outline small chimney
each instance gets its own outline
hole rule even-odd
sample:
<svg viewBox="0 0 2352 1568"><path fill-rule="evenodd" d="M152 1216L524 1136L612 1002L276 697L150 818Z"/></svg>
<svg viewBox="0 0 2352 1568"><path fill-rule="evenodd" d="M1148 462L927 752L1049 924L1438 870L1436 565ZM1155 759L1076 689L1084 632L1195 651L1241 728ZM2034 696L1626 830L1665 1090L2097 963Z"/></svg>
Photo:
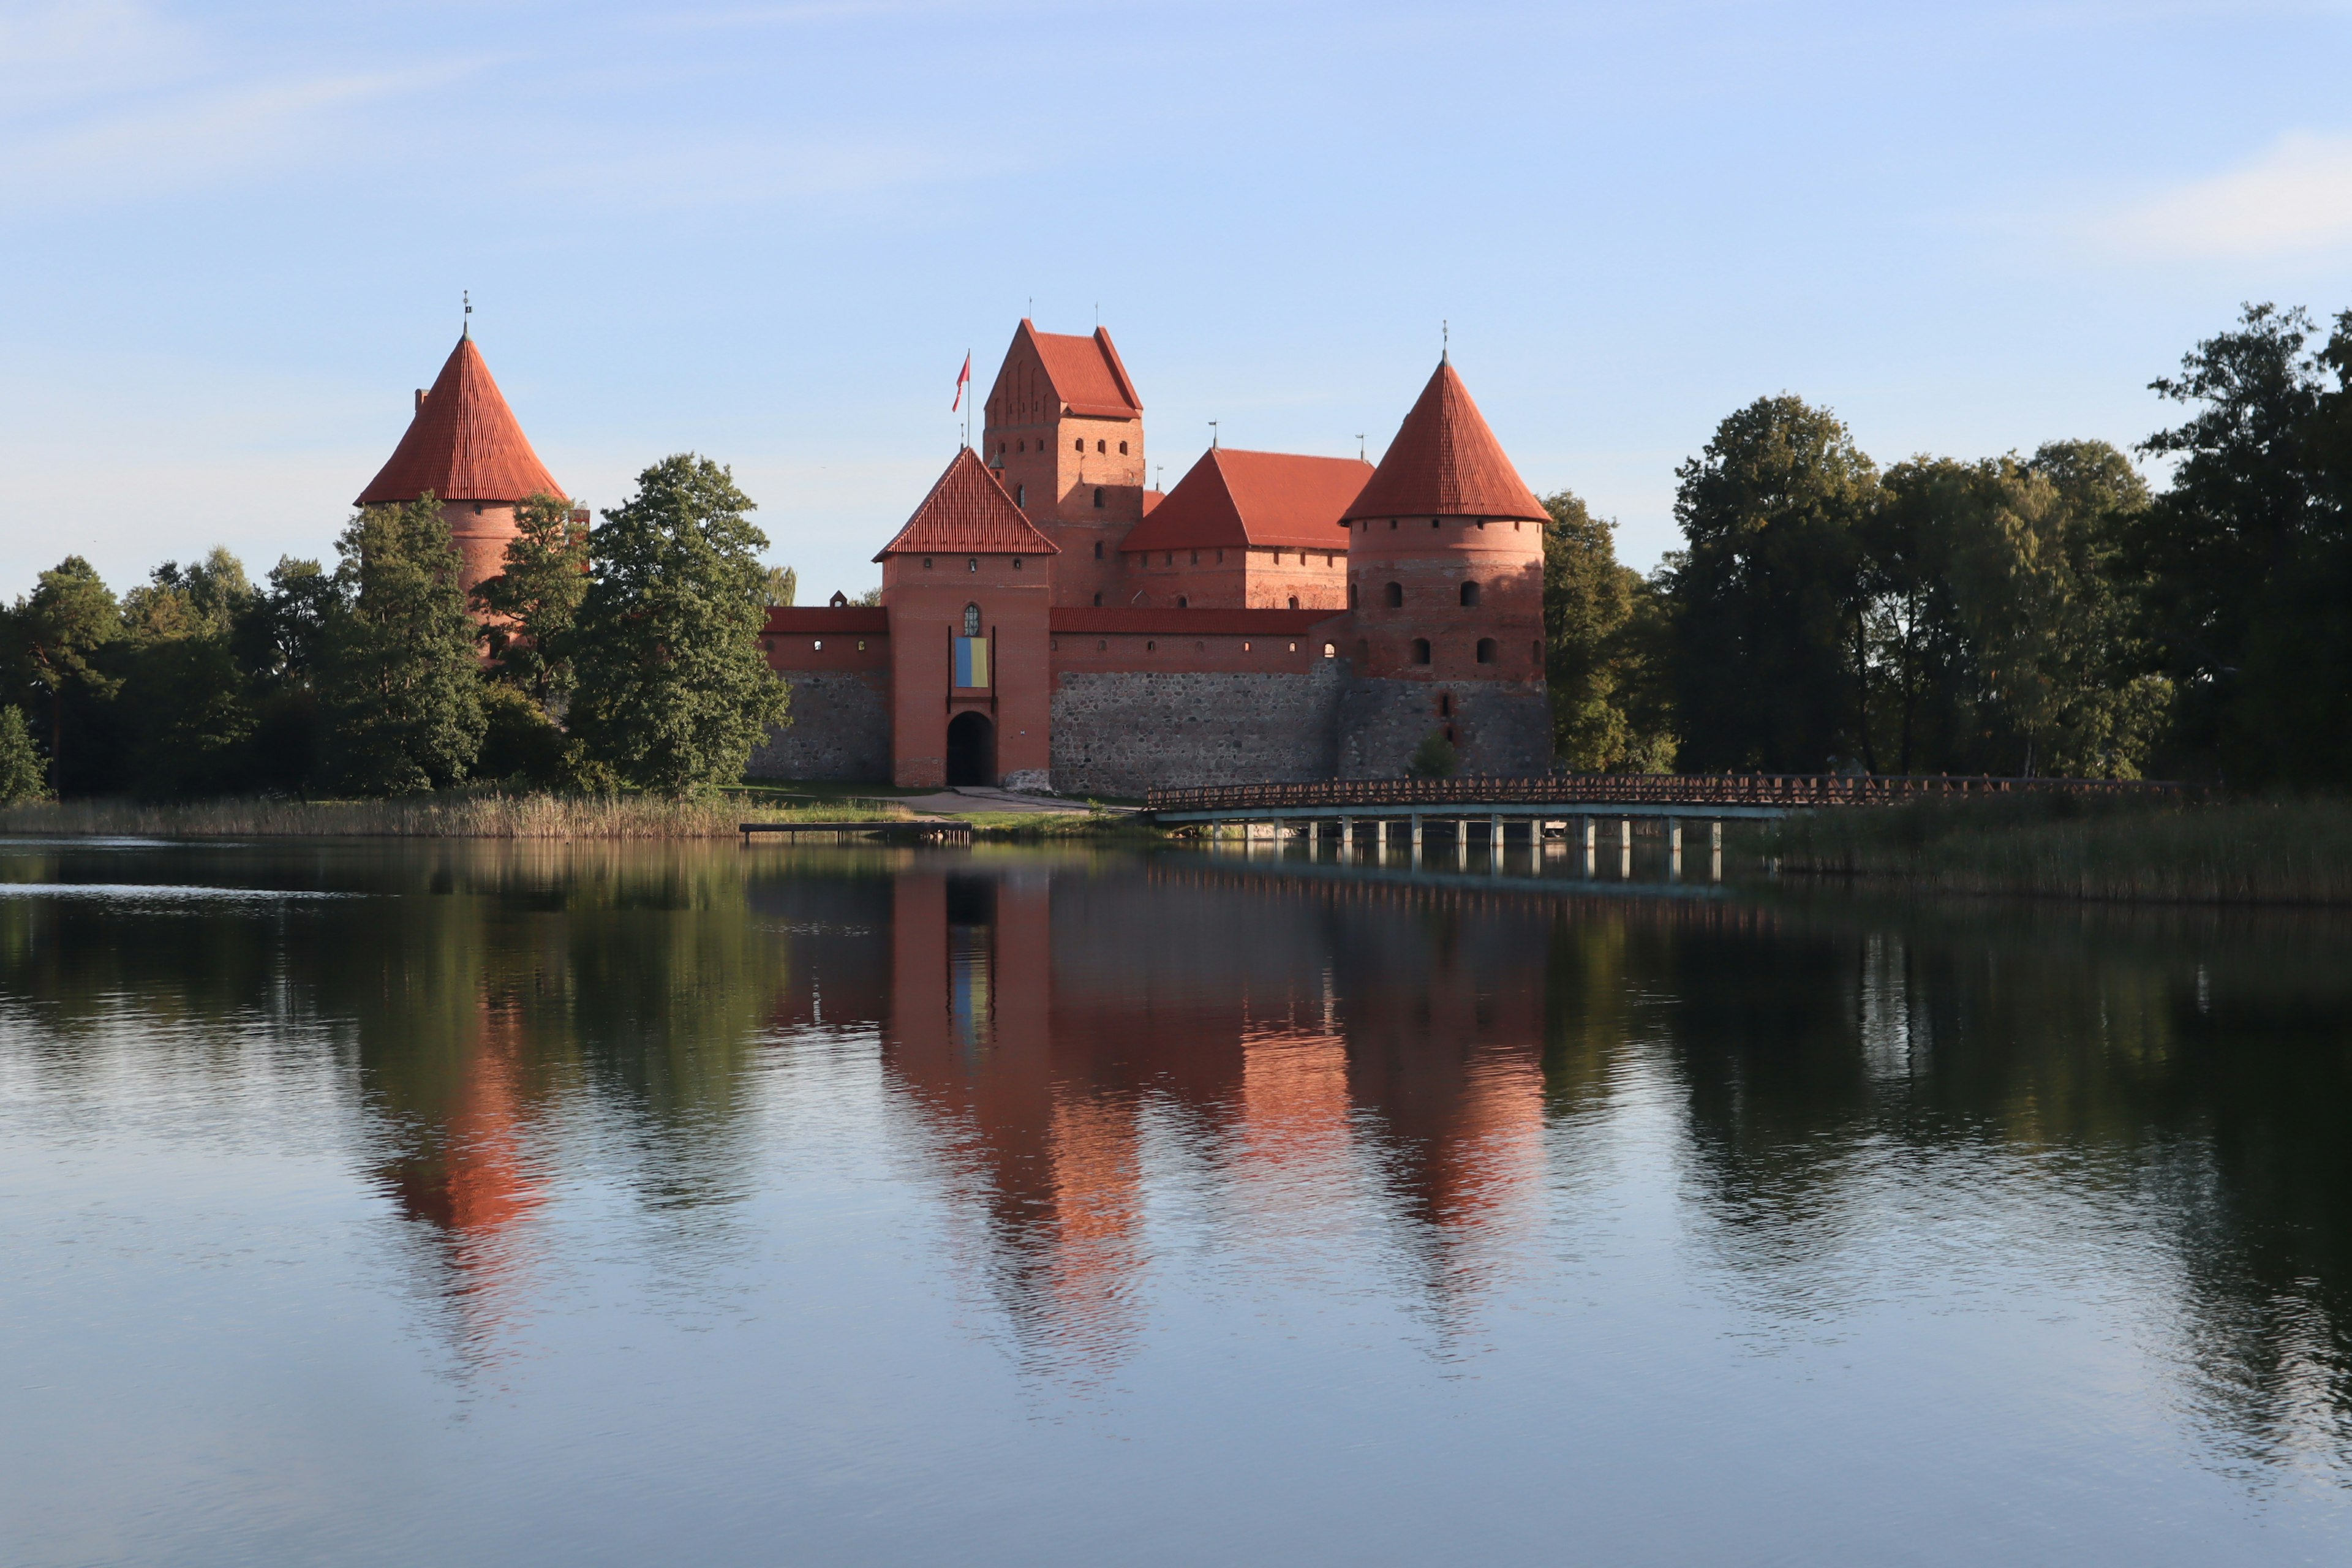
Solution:
<svg viewBox="0 0 2352 1568"><path fill-rule="evenodd" d="M427 389L419 388L415 391L415 411L420 413L427 398Z"/></svg>

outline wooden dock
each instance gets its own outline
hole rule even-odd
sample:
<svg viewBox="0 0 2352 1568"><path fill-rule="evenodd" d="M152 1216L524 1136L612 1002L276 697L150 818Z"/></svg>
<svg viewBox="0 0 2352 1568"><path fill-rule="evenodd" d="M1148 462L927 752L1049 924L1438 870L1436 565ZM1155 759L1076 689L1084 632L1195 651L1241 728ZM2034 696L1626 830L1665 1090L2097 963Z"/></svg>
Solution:
<svg viewBox="0 0 2352 1568"><path fill-rule="evenodd" d="M829 837L836 845L864 839L892 843L913 843L970 847L974 834L971 821L953 818L880 818L834 821L748 822L739 825L747 843L754 836L783 836L796 840L807 837Z"/></svg>

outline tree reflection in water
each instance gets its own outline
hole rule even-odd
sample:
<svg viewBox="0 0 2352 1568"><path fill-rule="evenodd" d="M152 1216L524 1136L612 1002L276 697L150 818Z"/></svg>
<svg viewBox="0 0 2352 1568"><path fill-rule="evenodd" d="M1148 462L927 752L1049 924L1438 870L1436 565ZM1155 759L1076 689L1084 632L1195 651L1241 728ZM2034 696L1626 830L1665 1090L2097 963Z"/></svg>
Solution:
<svg viewBox="0 0 2352 1568"><path fill-rule="evenodd" d="M569 1185L618 1184L682 1300L758 1241L746 1205L785 1160L763 1115L778 1065L827 1042L877 1081L969 1247L970 1274L1024 1366L1087 1383L1118 1369L1153 1323L1155 1278L1174 1258L1212 1259L1236 1290L1387 1291L1428 1326L1423 1354L1476 1351L1486 1312L1525 1270L1555 1266L1559 1226L1646 1116L1666 1129L1692 1258L1763 1335L1818 1336L1889 1300L1946 1308L1999 1278L1989 1258L2035 1256L2052 1279L2116 1279L2161 1305L2141 1331L2200 1419L2246 1461L2352 1464L2350 1052L2347 922L2326 915L1873 905L1839 897L1643 902L1520 889L1416 888L1198 860L659 847L447 846L152 851L148 879L363 895L212 908L78 898L0 898L0 985L13 1067L41 1094L98 1102L140 1075L212 1075L248 1110L269 1085L334 1094L352 1119L356 1165L418 1237L414 1286L440 1304L467 1353L487 1356L577 1259L542 1236ZM87 853L10 858L16 881L97 880ZM145 1054L126 1062L119 1038L135 1023Z"/></svg>

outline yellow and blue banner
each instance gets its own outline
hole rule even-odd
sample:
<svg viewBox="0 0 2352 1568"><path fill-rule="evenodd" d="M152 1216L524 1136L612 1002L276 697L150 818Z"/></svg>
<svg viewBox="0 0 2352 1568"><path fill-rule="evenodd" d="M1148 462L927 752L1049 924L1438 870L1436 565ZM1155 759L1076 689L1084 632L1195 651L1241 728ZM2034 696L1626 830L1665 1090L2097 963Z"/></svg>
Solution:
<svg viewBox="0 0 2352 1568"><path fill-rule="evenodd" d="M953 664L953 685L959 688L982 688L990 685L988 638L963 636L954 637Z"/></svg>

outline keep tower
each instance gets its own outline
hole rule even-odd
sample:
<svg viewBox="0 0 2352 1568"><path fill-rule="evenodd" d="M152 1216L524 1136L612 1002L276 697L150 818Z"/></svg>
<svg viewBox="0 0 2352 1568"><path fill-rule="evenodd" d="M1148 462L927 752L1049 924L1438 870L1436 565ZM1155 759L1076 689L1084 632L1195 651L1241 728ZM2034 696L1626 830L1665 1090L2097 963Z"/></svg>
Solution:
<svg viewBox="0 0 2352 1568"><path fill-rule="evenodd" d="M1464 773L1516 774L1549 771L1549 720L1542 658L1543 508L1518 475L1449 361L1443 358L1371 477L1344 514L1355 682L1342 723L1341 771L1349 776L1394 776L1426 736L1440 733L1455 744Z"/></svg>
<svg viewBox="0 0 2352 1568"><path fill-rule="evenodd" d="M1121 542L1144 516L1145 467L1142 405L1107 330L1098 327L1091 336L1044 333L1025 317L1020 323L983 406L982 458L1025 517L1058 547L1054 586L1055 603L1066 605L1120 605Z"/></svg>

